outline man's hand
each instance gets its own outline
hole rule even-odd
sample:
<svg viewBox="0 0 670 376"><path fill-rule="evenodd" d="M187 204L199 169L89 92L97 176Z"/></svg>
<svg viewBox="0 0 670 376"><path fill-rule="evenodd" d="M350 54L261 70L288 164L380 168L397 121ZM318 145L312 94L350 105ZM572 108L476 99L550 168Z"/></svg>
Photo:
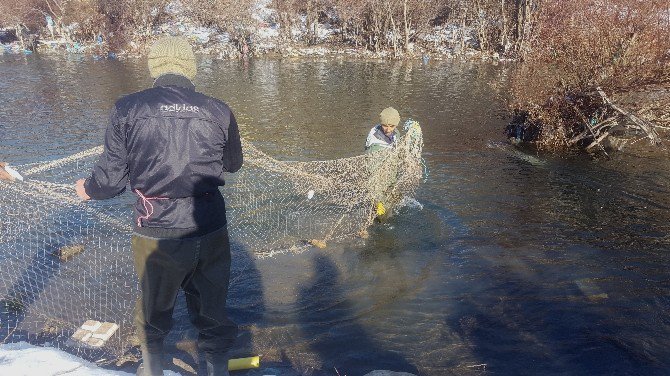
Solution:
<svg viewBox="0 0 670 376"><path fill-rule="evenodd" d="M16 179L8 173L4 168L6 165L6 163L4 162L0 162L0 180L13 181Z"/></svg>
<svg viewBox="0 0 670 376"><path fill-rule="evenodd" d="M90 200L90 196L87 195L84 186L85 179L78 179L75 185L75 189L78 196L84 201Z"/></svg>

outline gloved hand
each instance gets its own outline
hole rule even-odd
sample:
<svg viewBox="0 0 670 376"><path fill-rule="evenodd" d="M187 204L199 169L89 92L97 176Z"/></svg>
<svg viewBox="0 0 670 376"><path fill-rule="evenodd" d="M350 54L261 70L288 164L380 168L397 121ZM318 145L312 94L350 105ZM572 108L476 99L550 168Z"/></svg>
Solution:
<svg viewBox="0 0 670 376"><path fill-rule="evenodd" d="M78 196L78 197L84 201L90 200L90 198L86 192L84 186L85 179L78 179L75 185L75 190Z"/></svg>
<svg viewBox="0 0 670 376"><path fill-rule="evenodd" d="M6 163L4 162L0 162L0 180L13 181L16 179L8 173L4 168L6 165Z"/></svg>

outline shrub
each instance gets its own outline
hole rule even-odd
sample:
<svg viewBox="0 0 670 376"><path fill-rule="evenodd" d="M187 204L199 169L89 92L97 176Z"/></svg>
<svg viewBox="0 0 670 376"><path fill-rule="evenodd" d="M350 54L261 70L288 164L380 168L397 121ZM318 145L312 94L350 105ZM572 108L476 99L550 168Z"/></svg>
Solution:
<svg viewBox="0 0 670 376"><path fill-rule="evenodd" d="M529 136L526 141L535 141L542 148L558 149L575 145L569 141L580 134L589 130L589 126L599 124L611 115L612 108L600 94L605 92L609 96L641 90L648 85L670 85L670 6L666 1L646 0L575 0L568 2L560 0L544 0L536 11L529 48L514 71L511 88L513 109L522 111L523 129ZM511 136L520 134L518 124L507 129Z"/></svg>

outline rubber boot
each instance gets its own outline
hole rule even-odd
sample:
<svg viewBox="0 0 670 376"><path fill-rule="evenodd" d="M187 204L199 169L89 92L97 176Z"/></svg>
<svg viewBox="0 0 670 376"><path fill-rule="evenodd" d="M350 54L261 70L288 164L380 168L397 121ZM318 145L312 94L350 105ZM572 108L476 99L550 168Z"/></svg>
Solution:
<svg viewBox="0 0 670 376"><path fill-rule="evenodd" d="M207 376L230 376L228 369L228 358L222 354L205 354L205 358L207 371Z"/></svg>
<svg viewBox="0 0 670 376"><path fill-rule="evenodd" d="M136 375L139 376L163 376L163 351L149 351L145 346L141 346L142 354L142 363L138 369Z"/></svg>

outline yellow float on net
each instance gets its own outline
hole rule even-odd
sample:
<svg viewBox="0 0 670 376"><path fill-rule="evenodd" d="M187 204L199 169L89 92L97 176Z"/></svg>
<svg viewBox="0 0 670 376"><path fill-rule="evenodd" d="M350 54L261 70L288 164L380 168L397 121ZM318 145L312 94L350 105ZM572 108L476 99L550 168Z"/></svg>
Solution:
<svg viewBox="0 0 670 376"><path fill-rule="evenodd" d="M238 370L242 370L254 368L259 368L260 364L260 359L258 355L253 357L233 359L229 359L228 364L228 370L233 371Z"/></svg>
<svg viewBox="0 0 670 376"><path fill-rule="evenodd" d="M377 202L376 207L376 214L379 218L379 216L383 216L386 212L386 210L382 202Z"/></svg>

